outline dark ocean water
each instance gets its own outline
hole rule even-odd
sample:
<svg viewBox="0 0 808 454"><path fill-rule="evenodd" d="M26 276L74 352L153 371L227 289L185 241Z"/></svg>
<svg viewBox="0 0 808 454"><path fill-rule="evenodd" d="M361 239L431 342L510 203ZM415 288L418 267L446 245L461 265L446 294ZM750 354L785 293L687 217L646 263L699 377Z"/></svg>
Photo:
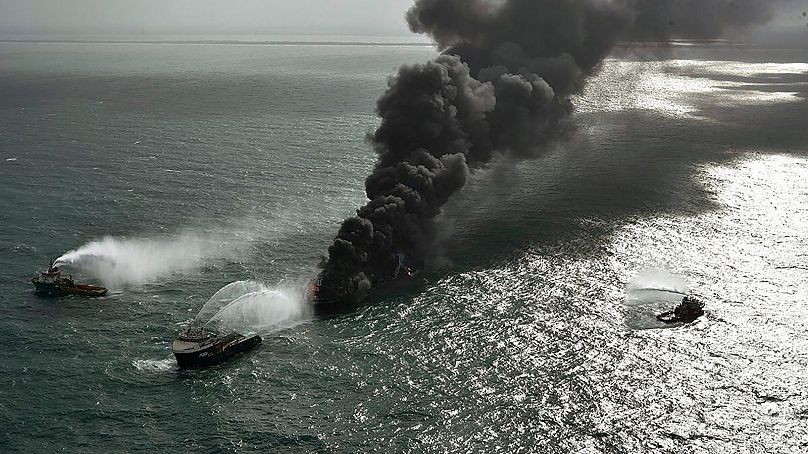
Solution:
<svg viewBox="0 0 808 454"><path fill-rule="evenodd" d="M343 218L364 202L363 182L375 159L363 137L375 127L374 102L399 64L427 61L436 54L430 47L386 45L237 45L1 43L0 56L0 452L360 452L795 453L808 451L808 256L804 250L808 235L808 55L804 52L712 46L682 46L658 53L622 51L609 61L578 100L569 138L530 162L502 160L475 174L469 187L448 205L443 218L446 263L416 288L382 298L352 314L330 319L312 318L294 289L312 275ZM221 318L240 329L264 335L261 348L229 363L203 371L178 372L169 342L219 288L241 279L259 281L269 289ZM111 295L97 300L36 298L27 280L50 259L75 249L108 259L69 270L82 280L110 285ZM667 304L663 293L638 289L688 287L705 297L708 314L692 325L663 329L652 317Z"/></svg>

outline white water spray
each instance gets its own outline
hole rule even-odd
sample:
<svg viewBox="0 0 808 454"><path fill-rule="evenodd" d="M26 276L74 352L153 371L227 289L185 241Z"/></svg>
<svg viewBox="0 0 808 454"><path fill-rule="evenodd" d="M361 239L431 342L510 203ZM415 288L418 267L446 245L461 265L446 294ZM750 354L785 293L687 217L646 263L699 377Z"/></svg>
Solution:
<svg viewBox="0 0 808 454"><path fill-rule="evenodd" d="M688 282L681 277L663 270L655 269L646 269L638 274L627 286L625 304L629 306L637 306L650 303L672 303L680 301L684 295L690 292Z"/></svg>
<svg viewBox="0 0 808 454"><path fill-rule="evenodd" d="M108 287L120 287L129 284L139 284L151 281L158 277L180 272L186 272L198 267L208 259L224 257L232 253L233 246L212 236L202 236L188 233L160 239L123 239L108 237L87 244L75 250L68 252L57 259L56 264L62 266L69 266L90 274L99 279Z"/></svg>
<svg viewBox="0 0 808 454"><path fill-rule="evenodd" d="M311 315L311 309L305 297L305 284L270 288L261 283L253 281L239 281L227 285L213 295L203 307L195 319L194 324L209 326L213 325L223 331L231 331L264 333L290 327L307 320Z"/></svg>
<svg viewBox="0 0 808 454"><path fill-rule="evenodd" d="M63 255L57 259L57 265L71 267L90 274L104 283L107 287L120 288L127 285L151 282L158 278L192 271L207 263L220 260L242 257L249 253L248 246L256 240L267 241L283 238L298 230L308 213L296 211L274 212L271 220L264 220L246 218L235 220L225 224L205 229L188 229L172 235L167 235L156 238L121 238L107 237L93 241Z"/></svg>

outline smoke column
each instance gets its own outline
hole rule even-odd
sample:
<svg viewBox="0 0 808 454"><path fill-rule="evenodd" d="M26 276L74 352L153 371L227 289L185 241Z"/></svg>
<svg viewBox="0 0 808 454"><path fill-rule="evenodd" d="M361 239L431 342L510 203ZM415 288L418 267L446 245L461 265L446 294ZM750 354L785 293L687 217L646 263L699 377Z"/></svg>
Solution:
<svg viewBox="0 0 808 454"><path fill-rule="evenodd" d="M582 90L586 80L620 40L664 41L673 38L712 38L770 20L778 6L788 1L766 0L417 0L406 16L412 31L432 36L442 54L433 61L423 64L402 66L376 105L382 122L370 139L379 159L366 184L368 203L343 222L320 272L322 299L361 299L371 287L396 275L402 256L414 266L422 266L434 244L435 219L448 199L465 185L469 171L490 161L495 154L521 158L535 156L561 135L565 119L573 111L569 96Z"/></svg>

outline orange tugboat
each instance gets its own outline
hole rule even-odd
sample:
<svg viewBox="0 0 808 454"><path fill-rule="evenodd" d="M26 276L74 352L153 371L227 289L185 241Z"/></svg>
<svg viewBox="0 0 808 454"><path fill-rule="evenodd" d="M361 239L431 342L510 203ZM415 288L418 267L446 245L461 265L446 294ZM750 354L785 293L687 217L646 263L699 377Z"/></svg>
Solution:
<svg viewBox="0 0 808 454"><path fill-rule="evenodd" d="M72 276L62 277L61 272L57 266L55 266L55 261L51 261L50 265L46 271L42 271L39 275L30 280L35 287L35 292L37 295L54 297L72 295L91 297L97 297L105 295L108 291L107 288L88 285L77 284L73 281Z"/></svg>

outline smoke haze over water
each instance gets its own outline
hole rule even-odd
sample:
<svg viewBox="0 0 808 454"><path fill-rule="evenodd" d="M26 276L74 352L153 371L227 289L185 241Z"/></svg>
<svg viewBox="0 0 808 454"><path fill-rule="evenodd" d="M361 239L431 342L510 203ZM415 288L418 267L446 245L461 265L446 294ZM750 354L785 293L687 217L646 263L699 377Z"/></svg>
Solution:
<svg viewBox="0 0 808 454"><path fill-rule="evenodd" d="M406 16L412 32L430 35L443 53L432 62L402 67L376 105L382 122L370 139L379 157L375 168L365 182L369 202L342 224L321 271L322 287L329 297L361 296L373 286L395 276L402 254L410 264L421 267L428 261L435 242L435 219L444 204L465 185L470 171L488 163L495 154L523 158L539 155L547 144L563 136L565 120L573 110L569 97L580 92L586 81L620 40L664 41L673 38L715 38L771 20L777 8L794 2L759 0L418 0Z"/></svg>

